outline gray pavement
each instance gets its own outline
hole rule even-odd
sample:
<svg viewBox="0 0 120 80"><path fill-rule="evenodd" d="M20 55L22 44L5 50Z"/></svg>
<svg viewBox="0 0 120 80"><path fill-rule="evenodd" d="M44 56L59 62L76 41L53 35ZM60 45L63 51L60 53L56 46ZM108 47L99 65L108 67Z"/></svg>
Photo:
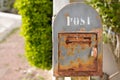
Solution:
<svg viewBox="0 0 120 80"><path fill-rule="evenodd" d="M116 75L109 80L120 80L120 73Z"/></svg>
<svg viewBox="0 0 120 80"><path fill-rule="evenodd" d="M115 58L113 54L112 50L110 46L110 44L104 44L103 47L103 72L107 73L110 77L110 80L120 80L120 75L118 66L115 60Z"/></svg>
<svg viewBox="0 0 120 80"><path fill-rule="evenodd" d="M103 71L109 75L111 75L117 72L118 72L118 68L117 63L116 64L115 58L112 51L110 47L110 44L104 44L103 47Z"/></svg>
<svg viewBox="0 0 120 80"><path fill-rule="evenodd" d="M0 40L1 42L4 38L5 39L6 36L14 29L20 27L22 23L21 18L21 16L19 15L7 13L0 12Z"/></svg>
<svg viewBox="0 0 120 80"><path fill-rule="evenodd" d="M44 80L51 80L51 75L49 71L45 70L37 69L30 66L24 55L24 39L19 35L20 31L21 30L17 29L9 36L8 36L4 42L0 43L0 80L43 80L44 77Z"/></svg>

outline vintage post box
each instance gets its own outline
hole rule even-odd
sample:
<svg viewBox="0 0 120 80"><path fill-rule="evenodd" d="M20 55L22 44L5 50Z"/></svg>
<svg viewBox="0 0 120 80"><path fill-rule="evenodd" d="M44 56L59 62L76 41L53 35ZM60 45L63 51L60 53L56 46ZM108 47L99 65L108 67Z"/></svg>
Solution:
<svg viewBox="0 0 120 80"><path fill-rule="evenodd" d="M91 7L86 4L82 3L73 3L66 6L62 9L60 11L56 16L54 21L53 24L52 30L53 38L53 60L54 76L91 76L95 75L98 76L102 75L102 57L103 53L102 46L102 26L101 19L97 12Z"/></svg>

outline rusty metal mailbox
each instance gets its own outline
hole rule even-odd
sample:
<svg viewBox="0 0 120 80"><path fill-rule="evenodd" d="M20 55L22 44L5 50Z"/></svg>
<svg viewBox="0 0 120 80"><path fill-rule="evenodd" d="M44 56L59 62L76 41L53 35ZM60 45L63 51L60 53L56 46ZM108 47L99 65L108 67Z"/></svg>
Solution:
<svg viewBox="0 0 120 80"><path fill-rule="evenodd" d="M53 59L54 75L57 76L90 76L95 75L99 76L102 75L102 36L102 27L101 20L97 12L91 7L83 3L73 3L64 7L57 15L54 21L52 30L53 32Z"/></svg>

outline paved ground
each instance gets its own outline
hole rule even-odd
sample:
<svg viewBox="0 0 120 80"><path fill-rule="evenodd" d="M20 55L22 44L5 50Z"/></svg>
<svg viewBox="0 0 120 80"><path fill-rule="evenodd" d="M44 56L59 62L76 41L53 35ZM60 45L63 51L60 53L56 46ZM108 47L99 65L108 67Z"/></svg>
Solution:
<svg viewBox="0 0 120 80"><path fill-rule="evenodd" d="M45 71L38 69L38 70L34 68L31 68L26 60L24 56L24 42L22 38L19 34L19 30L16 31L5 40L4 42L0 43L0 80L51 80L51 72L47 71ZM42 79L43 78L45 79Z"/></svg>
<svg viewBox="0 0 120 80"><path fill-rule="evenodd" d="M111 76L110 77L112 77L112 78L110 78L110 80L120 80L120 73L118 73L118 72L120 72L119 68L120 66L117 65L116 61L115 61L114 55L113 56L112 49L110 48L110 44L105 44L103 45L103 53L104 55L103 55L103 71ZM116 74L117 72L118 74ZM115 73L116 75L114 75ZM114 76L113 75L114 75Z"/></svg>
<svg viewBox="0 0 120 80"><path fill-rule="evenodd" d="M24 42L22 38L19 34L19 29L14 32L13 33L12 31L17 28L21 27L21 17L20 15L16 15L7 13L0 12L0 80L51 80L51 73L50 71L46 71L39 69L37 69L30 67L25 57L24 56ZM12 33L10 36L11 31L12 32ZM7 36L10 35L9 37Z"/></svg>
<svg viewBox="0 0 120 80"><path fill-rule="evenodd" d="M23 48L24 44L22 38L19 37L21 36L18 36L18 31L16 36L16 34L14 34L8 38L4 42L0 44L0 71L1 71L0 73L1 77L0 75L0 80L15 80L16 78L20 78L20 76L17 72L18 70L23 68L24 67L28 67L28 66L25 62L27 61L24 59L20 59L23 58L24 49Z"/></svg>
<svg viewBox="0 0 120 80"><path fill-rule="evenodd" d="M14 29L20 27L22 23L21 22L21 16L19 15L12 14L0 12L0 41L1 41Z"/></svg>

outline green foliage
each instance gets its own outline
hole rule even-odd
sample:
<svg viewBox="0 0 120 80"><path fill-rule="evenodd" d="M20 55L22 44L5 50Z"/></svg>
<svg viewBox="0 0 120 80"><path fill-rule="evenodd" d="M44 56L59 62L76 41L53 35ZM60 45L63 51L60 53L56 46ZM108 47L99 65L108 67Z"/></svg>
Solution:
<svg viewBox="0 0 120 80"><path fill-rule="evenodd" d="M119 0L90 0L90 4L97 10L102 18L104 26L105 27L111 27L112 29L112 31L119 33L120 33L120 4Z"/></svg>
<svg viewBox="0 0 120 80"><path fill-rule="evenodd" d="M49 69L51 68L52 60L52 42L51 37L52 39L51 35L52 37L51 30L51 25L52 9L52 1L50 0L16 0L15 4L15 8L17 8L19 12L20 15L22 15L22 22L21 33L24 37L25 41L25 50L26 56L29 62L32 66L35 66L39 68L45 69Z"/></svg>

